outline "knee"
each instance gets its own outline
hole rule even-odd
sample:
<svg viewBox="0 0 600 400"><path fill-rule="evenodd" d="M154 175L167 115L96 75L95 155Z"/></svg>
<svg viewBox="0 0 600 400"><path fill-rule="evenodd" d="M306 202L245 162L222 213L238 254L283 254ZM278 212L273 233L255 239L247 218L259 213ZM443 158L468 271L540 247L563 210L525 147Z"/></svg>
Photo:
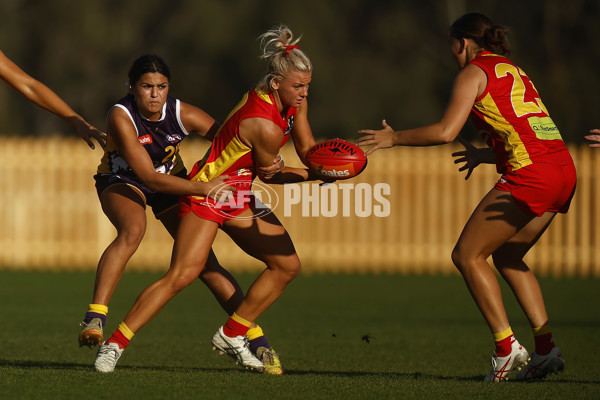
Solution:
<svg viewBox="0 0 600 400"><path fill-rule="evenodd" d="M172 292L177 293L181 291L195 281L199 274L194 273L184 272L173 274L170 280L170 285Z"/></svg>
<svg viewBox="0 0 600 400"><path fill-rule="evenodd" d="M174 256L169 269L165 276L167 283L173 291L178 292L191 284L202 274L205 267L205 261L186 255L187 256L179 257Z"/></svg>
<svg viewBox="0 0 600 400"><path fill-rule="evenodd" d="M461 274L472 264L472 256L464 247L457 243L452 251L451 258L454 265Z"/></svg>
<svg viewBox="0 0 600 400"><path fill-rule="evenodd" d="M121 244L127 247L137 248L141 242L144 236L146 228L144 224L131 224L125 228L118 231L116 241Z"/></svg>
<svg viewBox="0 0 600 400"><path fill-rule="evenodd" d="M286 277L287 281L291 281L300 273L301 267L300 261L298 257L293 257L282 262L275 265L271 265L272 269L276 269L278 271L284 276Z"/></svg>
<svg viewBox="0 0 600 400"><path fill-rule="evenodd" d="M289 274L291 275L291 279L295 278L300 272L301 270L301 264L298 258L296 260L291 267Z"/></svg>
<svg viewBox="0 0 600 400"><path fill-rule="evenodd" d="M459 271L460 272L462 272L461 263L462 259L462 255L458 245L455 245L455 246L452 251L451 256L452 261L454 265Z"/></svg>

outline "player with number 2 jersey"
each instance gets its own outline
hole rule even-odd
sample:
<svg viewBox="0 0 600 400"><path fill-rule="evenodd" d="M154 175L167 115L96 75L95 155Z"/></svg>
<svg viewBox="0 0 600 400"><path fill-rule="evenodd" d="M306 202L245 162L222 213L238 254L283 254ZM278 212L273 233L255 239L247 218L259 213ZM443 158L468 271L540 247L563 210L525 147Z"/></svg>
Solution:
<svg viewBox="0 0 600 400"><path fill-rule="evenodd" d="M120 100L110 109L109 114L115 108L120 108L125 112L136 130L138 141L148 153L157 172L176 174L184 169L179 152L179 144L188 133L181 122L180 111L180 100L168 96L161 112L160 120L155 121L149 120L138 111L135 99L132 94L128 94ZM121 174L136 178L134 173L124 159L119 153L113 141L109 139L105 152L98 169L99 174Z"/></svg>
<svg viewBox="0 0 600 400"><path fill-rule="evenodd" d="M500 190L509 191L517 203L526 211L539 216L548 211L565 213L568 209L573 195L576 181L576 173L572 159L558 129L549 114L533 84L524 71L505 57L485 50L469 63L483 69L487 78L487 86L481 95L477 97L472 110L471 119L483 138L494 151L497 170L502 176L495 187Z"/></svg>
<svg viewBox="0 0 600 400"><path fill-rule="evenodd" d="M566 213L575 190L576 172L567 148L532 82L520 68L502 55L509 52L505 29L482 14L470 13L459 18L450 26L450 50L460 71L455 80L448 106L440 121L420 128L395 131L383 120L383 130L362 130L358 145L371 145L367 155L378 149L397 145L424 146L444 144L458 138L466 150L454 153L456 163L464 163L458 171L467 170L467 180L475 167L482 163L495 163L501 177L495 186L482 199L467 222L452 253L452 261L462 275L494 338L495 350L491 360L492 368L483 380L496 383L508 379L515 370L520 370L514 377L521 380L539 379L564 368L564 360L559 348L554 343L540 286L523 258L549 226L557 212ZM487 259L493 257L494 265L510 286L526 315L533 331L535 352L530 355L515 337L510 326L497 279ZM469 115L489 147L478 149L458 136Z"/></svg>

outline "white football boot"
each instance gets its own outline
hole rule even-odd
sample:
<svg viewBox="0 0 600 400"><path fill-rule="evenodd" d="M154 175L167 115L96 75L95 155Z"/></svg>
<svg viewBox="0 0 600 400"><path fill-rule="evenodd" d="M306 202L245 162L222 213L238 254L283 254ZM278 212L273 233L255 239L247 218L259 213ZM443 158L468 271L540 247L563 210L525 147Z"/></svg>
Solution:
<svg viewBox="0 0 600 400"><path fill-rule="evenodd" d="M249 348L248 339L244 336L237 336L232 338L227 336L223 333L223 327L220 327L219 329L212 338L213 350L219 350L222 354L226 354L233 358L237 363L247 368L260 371L264 371L264 365L257 357L253 355Z"/></svg>
<svg viewBox="0 0 600 400"><path fill-rule="evenodd" d="M507 380L509 373L515 370L521 370L528 362L530 358L526 349L515 339L511 344L511 352L508 356L502 357L495 354L492 356L491 361L492 368L489 374L484 379L485 382L499 382Z"/></svg>
<svg viewBox="0 0 600 400"><path fill-rule="evenodd" d="M101 372L113 372L116 366L118 360L122 354L124 350L119 347L117 343L112 342L108 344L104 343L99 348L96 359L94 363L95 370Z"/></svg>
<svg viewBox="0 0 600 400"><path fill-rule="evenodd" d="M515 379L518 380L528 380L541 379L550 374L559 372L564 370L564 360L559 347L555 347L546 355L538 355L536 352L532 353L531 360L526 367L517 373Z"/></svg>

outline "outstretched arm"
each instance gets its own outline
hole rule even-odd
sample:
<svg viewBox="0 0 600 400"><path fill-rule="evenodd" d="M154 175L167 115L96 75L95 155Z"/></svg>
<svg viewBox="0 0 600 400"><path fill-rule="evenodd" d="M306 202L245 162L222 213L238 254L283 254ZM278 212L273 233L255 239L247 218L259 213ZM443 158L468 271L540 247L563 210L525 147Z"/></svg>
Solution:
<svg viewBox="0 0 600 400"><path fill-rule="evenodd" d="M193 181L166 174L160 173L156 171L150 157L138 140L136 131L131 121L124 111L119 108L114 108L110 113L108 119L108 131L112 138L120 153L125 159L127 163L141 180L145 184L151 189L160 192L179 195L199 195L201 196L209 194L213 188L222 184L229 177L225 176L220 176L208 182ZM225 185L223 188L227 190L233 190Z"/></svg>
<svg viewBox="0 0 600 400"><path fill-rule="evenodd" d="M103 148L106 143L106 135L88 123L59 97L59 96L46 86L26 73L0 51L0 78L35 104L51 112L60 117L69 123L76 129L79 136L94 150L95 147L91 139L95 139Z"/></svg>
<svg viewBox="0 0 600 400"><path fill-rule="evenodd" d="M477 96L482 92L487 82L487 78L483 70L473 65L468 65L458 74L453 87L451 97L443 117L439 122L419 128L397 131L392 128L383 120L383 130L361 130L358 134L364 135L357 140L358 146L373 146L364 154L368 155L381 148L387 148L398 145L407 146L430 146L448 143L454 140L464 125L468 117Z"/></svg>

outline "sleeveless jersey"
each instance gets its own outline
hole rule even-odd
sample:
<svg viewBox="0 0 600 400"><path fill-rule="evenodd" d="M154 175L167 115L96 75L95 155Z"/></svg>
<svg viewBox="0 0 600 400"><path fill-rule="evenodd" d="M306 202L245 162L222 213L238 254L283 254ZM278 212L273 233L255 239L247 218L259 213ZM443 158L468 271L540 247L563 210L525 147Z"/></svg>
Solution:
<svg viewBox="0 0 600 400"><path fill-rule="evenodd" d="M263 118L271 121L281 128L284 134L284 138L281 144L282 147L289 138L297 108L290 107L285 117L281 115L273 98L272 94L254 89L244 95L241 101L230 113L213 140L212 146L203 159L197 162L192 169L189 176L191 180L206 182L220 175L229 175L231 183L239 189L250 190L252 182L256 175L252 151L241 139L239 135L239 126L242 121L249 118ZM202 195L194 198L203 199Z"/></svg>
<svg viewBox="0 0 600 400"><path fill-rule="evenodd" d="M180 100L168 97L163 108L161 118L157 121L151 121L142 116L138 111L134 96L130 94L123 98L109 110L109 114L115 108L120 108L126 113L136 129L138 141L142 144L149 155L157 172L174 175L182 171L184 167L179 151L180 142L189 134L182 124L180 116ZM99 174L116 174L126 176L137 180L137 176L119 152L109 134L98 171Z"/></svg>
<svg viewBox="0 0 600 400"><path fill-rule="evenodd" d="M531 164L541 162L562 165L571 164L572 160L558 130L549 114L532 82L521 69L505 57L487 51L480 54L470 62L480 68L486 73L488 82L484 91L476 100L471 112L471 119L487 144L494 149L496 158L496 168L499 173L514 171Z"/></svg>

